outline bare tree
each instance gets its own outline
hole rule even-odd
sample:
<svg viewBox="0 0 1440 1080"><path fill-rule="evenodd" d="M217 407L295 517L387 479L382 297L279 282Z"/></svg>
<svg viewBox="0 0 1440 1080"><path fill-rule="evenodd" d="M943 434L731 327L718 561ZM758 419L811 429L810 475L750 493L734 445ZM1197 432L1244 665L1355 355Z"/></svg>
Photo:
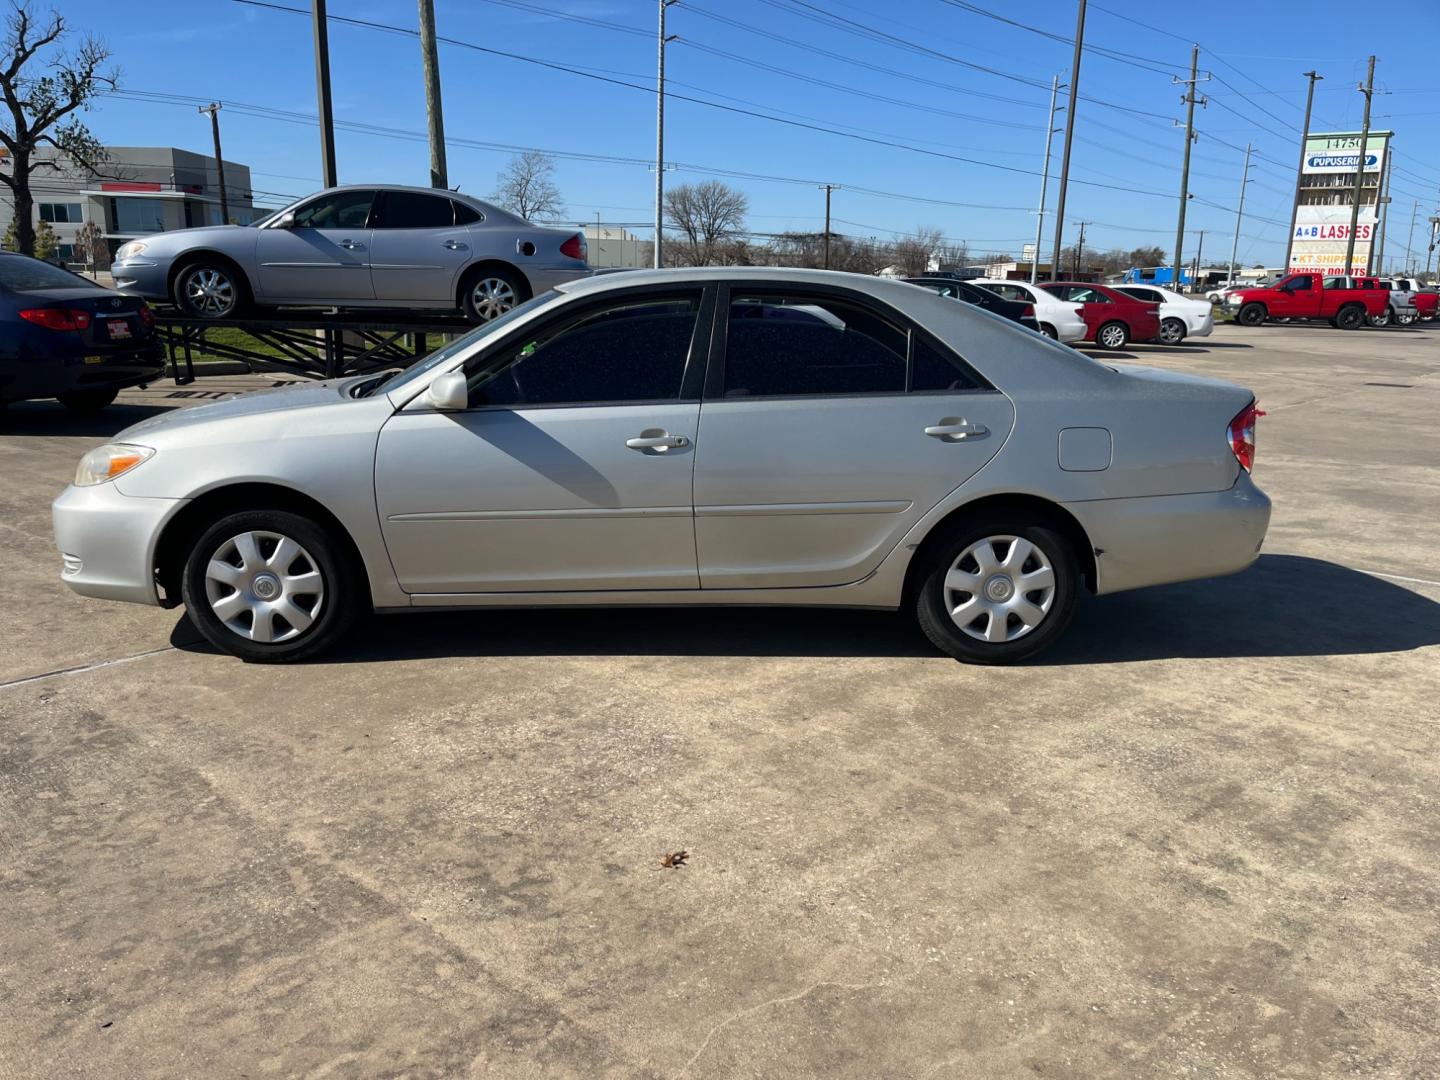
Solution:
<svg viewBox="0 0 1440 1080"><path fill-rule="evenodd" d="M744 193L718 180L711 180L698 184L686 184L671 188L665 193L664 206L666 220L685 235L686 244L679 248L680 259L685 265L700 266L722 262L728 246L722 242L734 239L743 229L749 201Z"/></svg>
<svg viewBox="0 0 1440 1080"><path fill-rule="evenodd" d="M505 169L497 175L497 192L490 197L497 204L527 220L554 220L565 214L565 204L558 187L554 182L555 162L551 156L539 151L527 151L512 157Z"/></svg>
<svg viewBox="0 0 1440 1080"><path fill-rule="evenodd" d="M43 167L59 173L64 165L52 156L37 158L36 153L46 146L83 167L93 169L107 158L101 145L76 114L90 105L95 96L118 85L119 69L102 70L111 56L107 46L97 38L86 36L72 53L58 48L68 33L66 18L56 10L37 22L30 0L10 0L13 9L6 19L6 37L0 47L0 92L8 109L0 112L0 143L9 154L9 170L0 173L0 182L10 189L14 205L16 250L26 254L36 253L31 175Z"/></svg>
<svg viewBox="0 0 1440 1080"><path fill-rule="evenodd" d="M921 226L912 234L901 237L894 242L893 262L904 276L916 276L931 268L931 262L937 255L945 241L940 230L932 226Z"/></svg>
<svg viewBox="0 0 1440 1080"><path fill-rule="evenodd" d="M96 271L109 264L109 251L100 225L95 220L87 220L77 231L74 243L75 256L86 265L93 277Z"/></svg>

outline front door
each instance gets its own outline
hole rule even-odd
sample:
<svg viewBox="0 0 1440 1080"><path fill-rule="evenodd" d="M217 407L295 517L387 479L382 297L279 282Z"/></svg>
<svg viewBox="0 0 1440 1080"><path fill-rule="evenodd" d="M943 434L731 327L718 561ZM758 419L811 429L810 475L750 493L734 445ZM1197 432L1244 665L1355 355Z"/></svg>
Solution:
<svg viewBox="0 0 1440 1080"><path fill-rule="evenodd" d="M274 302L342 302L348 300L374 300L370 269L371 230L368 223L375 192L367 189L345 189L319 196L295 210L290 228L266 227L259 230L256 251L260 298Z"/></svg>
<svg viewBox="0 0 1440 1080"><path fill-rule="evenodd" d="M391 190L380 192L372 220L371 278L377 301L414 301L430 305L457 306L457 283L461 270L472 260L469 229L455 224L455 204L443 195Z"/></svg>
<svg viewBox="0 0 1440 1080"><path fill-rule="evenodd" d="M850 294L731 287L722 366L707 381L695 478L696 538L702 588L762 588L842 585L862 579L874 569L921 517L978 471L1000 448L1013 425L1013 406L948 349L891 313Z"/></svg>
<svg viewBox="0 0 1440 1080"><path fill-rule="evenodd" d="M467 362L471 408L462 412L436 412L412 402L382 428L375 467L376 499L389 553L402 587L413 594L698 588L691 492L699 414L698 392L687 393L686 372L693 352L692 382L703 365L709 330L698 288L611 294L585 307L569 305L542 325L523 327Z"/></svg>
<svg viewBox="0 0 1440 1080"><path fill-rule="evenodd" d="M1307 317L1316 314L1319 308L1319 292L1316 288L1316 279L1314 275L1301 274L1290 277L1275 290L1276 295L1269 304L1269 314L1273 317Z"/></svg>

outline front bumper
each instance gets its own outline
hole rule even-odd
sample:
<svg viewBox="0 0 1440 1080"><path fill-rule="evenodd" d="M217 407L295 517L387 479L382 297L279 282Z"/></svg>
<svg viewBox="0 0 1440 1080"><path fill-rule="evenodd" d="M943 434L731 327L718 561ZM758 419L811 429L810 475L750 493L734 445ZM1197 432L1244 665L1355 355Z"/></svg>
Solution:
<svg viewBox="0 0 1440 1080"><path fill-rule="evenodd" d="M126 496L117 490L114 482L84 487L68 486L51 506L55 538L63 560L62 582L79 595L158 606L160 602L154 575L156 547L164 525L186 500Z"/></svg>
<svg viewBox="0 0 1440 1080"><path fill-rule="evenodd" d="M1148 586L1230 574L1245 569L1257 559L1270 521L1271 502L1243 469L1234 486L1224 491L1164 496L1084 501L1064 504L1083 525L1097 554L1097 593L1104 594Z"/></svg>
<svg viewBox="0 0 1440 1080"><path fill-rule="evenodd" d="M116 291L155 300L169 301L168 284L168 265L141 259L119 264L112 264L111 273Z"/></svg>

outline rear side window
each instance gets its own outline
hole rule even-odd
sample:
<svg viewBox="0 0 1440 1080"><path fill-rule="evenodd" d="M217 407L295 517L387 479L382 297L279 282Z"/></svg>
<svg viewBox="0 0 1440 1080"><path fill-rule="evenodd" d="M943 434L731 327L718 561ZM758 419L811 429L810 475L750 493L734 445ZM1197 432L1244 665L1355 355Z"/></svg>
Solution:
<svg viewBox="0 0 1440 1080"><path fill-rule="evenodd" d="M542 330L538 337L518 343L503 356L499 370L491 368L471 379L471 406L494 405L516 406L678 400L700 306L700 293L692 295L632 298Z"/></svg>
<svg viewBox="0 0 1440 1080"><path fill-rule="evenodd" d="M453 203L454 221L455 225L460 226L475 224L483 221L483 215L478 211L469 205L456 201Z"/></svg>
<svg viewBox="0 0 1440 1080"><path fill-rule="evenodd" d="M727 397L902 393L906 387L908 335L894 324L863 307L845 301L770 294L736 295L731 302L728 320L723 395Z"/></svg>
<svg viewBox="0 0 1440 1080"><path fill-rule="evenodd" d="M977 389L981 384L962 360L868 306L840 299L779 294L737 294L732 297L727 328L723 396L731 399L758 396L821 396Z"/></svg>
<svg viewBox="0 0 1440 1080"><path fill-rule="evenodd" d="M414 192L386 191L381 194L381 201L375 227L386 229L447 228L454 224L454 204L447 198Z"/></svg>
<svg viewBox="0 0 1440 1080"><path fill-rule="evenodd" d="M1163 298L1160 294L1151 289L1139 288L1121 288L1119 291L1136 299L1149 302L1162 302Z"/></svg>
<svg viewBox="0 0 1440 1080"><path fill-rule="evenodd" d="M996 283L981 286L1007 300L1021 302L1032 302L1032 299L1028 293L1016 286Z"/></svg>

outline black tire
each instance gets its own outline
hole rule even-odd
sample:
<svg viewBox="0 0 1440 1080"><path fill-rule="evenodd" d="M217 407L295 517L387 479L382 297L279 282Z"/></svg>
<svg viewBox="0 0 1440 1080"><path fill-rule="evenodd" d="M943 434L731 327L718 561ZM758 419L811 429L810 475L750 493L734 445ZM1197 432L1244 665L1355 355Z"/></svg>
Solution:
<svg viewBox="0 0 1440 1080"><path fill-rule="evenodd" d="M1393 310L1388 306L1383 312L1377 315L1368 316L1366 320L1371 327L1380 328L1386 327L1391 323L1393 316Z"/></svg>
<svg viewBox="0 0 1440 1080"><path fill-rule="evenodd" d="M1396 325L1405 326L1409 326L1415 323L1418 315L1412 311L1396 313L1395 318Z"/></svg>
<svg viewBox="0 0 1440 1080"><path fill-rule="evenodd" d="M937 648L961 662L990 665L1018 663L1039 653L1063 633L1073 614L1077 599L1079 574L1075 553L1062 535L1034 521L994 516L963 524L931 549L916 598L916 617L925 635ZM962 572L975 564L977 576L983 577L983 569L966 556L971 547L997 537L999 545L990 547L997 560L1007 551L1006 541L1015 538L1028 542L1049 564L1054 584L1041 618L1033 627L1020 632L1019 616L1005 614L1006 641L983 640L995 615L982 609L965 629L951 614L951 600L966 604L963 591L947 589L946 577L963 557ZM1033 591L1024 595L1037 608L1043 591ZM1011 578L999 571L981 583L987 590L996 577ZM1039 566L1027 559L1023 566Z"/></svg>
<svg viewBox="0 0 1440 1080"><path fill-rule="evenodd" d="M1422 314L1418 316L1419 321L1427 323L1434 321L1437 316L1437 312L1432 312L1428 314Z"/></svg>
<svg viewBox="0 0 1440 1080"><path fill-rule="evenodd" d="M1173 317L1162 320L1158 341L1163 344L1172 345L1180 344L1185 338L1187 329L1183 320Z"/></svg>
<svg viewBox="0 0 1440 1080"><path fill-rule="evenodd" d="M1113 350L1123 349L1129 342L1130 334L1128 326L1123 321L1115 320L1104 324L1096 331L1094 338L1095 344L1102 348Z"/></svg>
<svg viewBox="0 0 1440 1080"><path fill-rule="evenodd" d="M115 400L118 393L118 389L89 389L69 392L57 395L57 400L69 410L80 415L90 415L101 411Z"/></svg>
<svg viewBox="0 0 1440 1080"><path fill-rule="evenodd" d="M1045 336L1053 340L1058 340L1058 332L1052 325L1045 323L1040 323L1038 327L1039 331Z"/></svg>
<svg viewBox="0 0 1440 1080"><path fill-rule="evenodd" d="M1246 326L1258 326L1264 323L1268 314L1264 305L1258 302L1250 302L1242 306L1236 317L1236 321Z"/></svg>
<svg viewBox="0 0 1440 1080"><path fill-rule="evenodd" d="M474 324L482 324L531 298L531 291L525 278L514 268L492 264L473 268L462 279L459 300L466 319Z"/></svg>
<svg viewBox="0 0 1440 1080"><path fill-rule="evenodd" d="M253 295L243 272L227 260L215 257L201 256L185 261L177 271L172 283L172 299L182 314L191 318L214 320L240 317L253 306Z"/></svg>
<svg viewBox="0 0 1440 1080"><path fill-rule="evenodd" d="M251 509L228 514L204 530L193 544L182 573L182 599L192 622L212 645L247 662L280 663L308 659L333 647L354 625L369 603L363 572L346 545L323 526L294 512L276 509ZM257 641L229 625L212 604L211 595L227 586L211 586L207 572L213 560L228 563L247 583L229 586L234 593L222 593L214 603L222 603L235 594L249 599L238 607L250 609L249 626L255 627L257 605L267 604L259 588L279 588L268 623L271 633L281 640ZM247 576L243 547L233 542L246 534L268 534L290 540L300 549L283 568L272 562L280 544L257 537L258 570L275 583L257 583L254 571ZM309 574L311 570L319 575L319 593L291 592L278 579ZM288 601L313 620L300 630L286 618L283 601ZM246 623L243 610L231 622Z"/></svg>
<svg viewBox="0 0 1440 1080"><path fill-rule="evenodd" d="M1334 320L1335 327L1344 330L1355 330L1364 326L1367 320L1366 312L1363 306L1358 304L1348 304L1339 309Z"/></svg>

